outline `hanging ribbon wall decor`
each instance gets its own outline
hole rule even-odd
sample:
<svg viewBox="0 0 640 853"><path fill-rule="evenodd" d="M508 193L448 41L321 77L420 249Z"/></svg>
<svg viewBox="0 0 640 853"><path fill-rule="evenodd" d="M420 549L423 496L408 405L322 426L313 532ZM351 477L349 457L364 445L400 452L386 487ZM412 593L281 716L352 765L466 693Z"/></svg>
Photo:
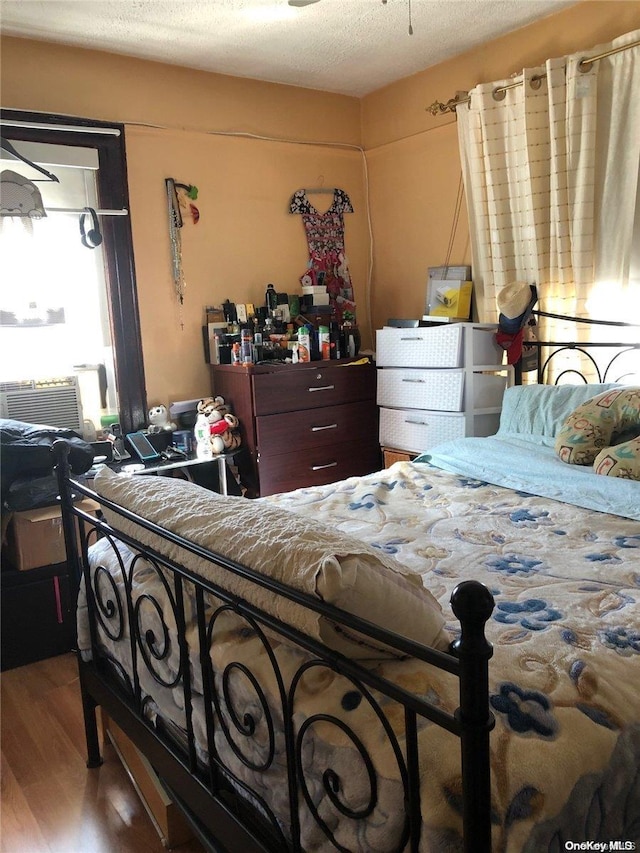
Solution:
<svg viewBox="0 0 640 853"><path fill-rule="evenodd" d="M184 329L182 314L186 285L183 268L182 255L182 243L181 230L184 224L184 217L187 216L192 219L194 225L199 222L199 209L192 203L199 196L197 187L176 182L172 177L165 180L168 210L170 246L172 263L172 275L176 297L180 307L180 320L181 328Z"/></svg>

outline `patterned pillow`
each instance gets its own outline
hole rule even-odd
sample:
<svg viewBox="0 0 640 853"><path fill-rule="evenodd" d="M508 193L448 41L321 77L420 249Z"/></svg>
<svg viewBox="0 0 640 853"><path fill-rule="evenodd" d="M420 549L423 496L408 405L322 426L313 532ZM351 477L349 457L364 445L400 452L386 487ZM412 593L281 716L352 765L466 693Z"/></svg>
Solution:
<svg viewBox="0 0 640 853"><path fill-rule="evenodd" d="M594 464L595 473L611 476L640 481L640 436L627 442L603 449L596 457Z"/></svg>
<svg viewBox="0 0 640 853"><path fill-rule="evenodd" d="M565 421L556 436L555 449L561 460L570 464L591 465L597 460L596 471L600 473L640 480L640 461L638 457L638 438L640 434L640 387L629 387L606 391L577 407ZM612 461L604 462L609 456Z"/></svg>

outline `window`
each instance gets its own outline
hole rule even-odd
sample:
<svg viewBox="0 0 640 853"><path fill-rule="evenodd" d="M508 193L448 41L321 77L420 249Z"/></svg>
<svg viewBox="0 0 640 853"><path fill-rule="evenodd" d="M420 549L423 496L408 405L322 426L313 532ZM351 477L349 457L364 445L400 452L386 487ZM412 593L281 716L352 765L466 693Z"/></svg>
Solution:
<svg viewBox="0 0 640 853"><path fill-rule="evenodd" d="M79 216L51 212L46 219L34 222L31 236L21 220L3 219L0 235L3 263L0 286L2 382L51 379L71 373L77 376L83 404L83 417L93 422L110 411L128 432L146 423L146 400L129 216L99 216L99 227L104 241L96 251L84 247L80 240ZM2 135L24 156L57 175L61 183L37 182L46 208L128 210L126 166L122 126L58 116L2 111ZM27 164L3 158L2 166L32 179L39 176ZM85 219L85 231L93 227L89 218Z"/></svg>

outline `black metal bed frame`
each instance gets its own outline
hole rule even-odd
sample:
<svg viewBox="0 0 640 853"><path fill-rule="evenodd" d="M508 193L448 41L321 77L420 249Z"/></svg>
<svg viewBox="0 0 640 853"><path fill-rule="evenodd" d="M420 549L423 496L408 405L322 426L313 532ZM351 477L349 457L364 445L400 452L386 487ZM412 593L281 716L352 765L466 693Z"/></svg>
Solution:
<svg viewBox="0 0 640 853"><path fill-rule="evenodd" d="M323 790L342 821L364 821L376 807L378 791L374 764L357 733L319 707L297 730L294 721L296 687L310 667L325 667L345 678L371 706L393 751L403 789L404 813L393 850L418 852L422 825L417 726L423 718L459 737L463 786L461 811L465 853L488 853L491 849L491 813L489 735L495 721L489 709L488 664L492 651L483 629L495 602L486 587L475 581L461 581L452 594L452 606L461 626L460 636L446 653L424 647L266 577L184 539L116 505L70 477L65 442L54 444L62 508L63 527L70 569L86 586L92 643L92 660L78 659L89 768L101 763L95 708L100 705L146 757L208 850L235 853L280 853L303 850L300 838L300 816L305 808L336 850L345 851L316 809L307 782L310 773L301 760L304 737L317 722L338 726L357 750L369 782L369 800L364 807L353 808L344 798L343 781L331 767L317 769ZM289 600L448 673L459 680L459 706L454 715L322 645L256 607L78 508L73 502L84 495L109 510L193 554ZM91 579L87 556L89 541L95 535L123 541L145 556L162 582L178 628L175 638L163 618L161 632L141 631L140 609L147 605L162 613L159 603L132 591L133 565L128 573L121 561L126 598L122 601L115 584ZM279 692L275 713L262 686L242 661L228 663L223 672L214 672L209 652L218 615L231 611L258 636L274 670ZM263 771L271 765L276 725L283 726L290 823L286 833L266 803L226 767L213 738L222 731L229 748L244 765ZM152 724L145 714L145 700L137 673L141 661L158 684L166 684L156 667L178 643L180 670L170 686L180 685L186 711L186 732L181 740L168 727ZM189 652L185 632L185 600L195 601L207 736L207 761L197 754L192 720L193 702ZM254 734L256 721L248 710L235 707L227 689L231 678L240 672L251 684L268 728L269 749L260 768L245 754L239 744ZM128 643L133 667L132 679L101 652L96 638L98 622L119 641ZM288 685L280 672L270 639L273 634L308 654ZM380 702L383 697L403 706L404 730L396 735ZM127 638L122 630L125 610L132 630ZM207 611L209 596L215 596L217 609Z"/></svg>
<svg viewBox="0 0 640 853"><path fill-rule="evenodd" d="M623 344L619 342L583 341L572 340L564 341L556 341L536 340L526 341L525 346L537 350L537 384L545 384L552 361L567 351L576 351L586 358L599 383L622 381L623 377L612 378L610 374L619 359L627 353L640 350L640 325L632 323L572 317L534 309L531 313L532 318L545 317L575 324L576 328L580 325L595 327L638 329L638 340L634 343ZM587 384L589 380L579 371L571 369L561 373L556 379L554 384L558 384L563 377L569 374ZM600 364L592 352L604 349L617 350L608 360ZM515 384L522 384L522 358L515 366Z"/></svg>

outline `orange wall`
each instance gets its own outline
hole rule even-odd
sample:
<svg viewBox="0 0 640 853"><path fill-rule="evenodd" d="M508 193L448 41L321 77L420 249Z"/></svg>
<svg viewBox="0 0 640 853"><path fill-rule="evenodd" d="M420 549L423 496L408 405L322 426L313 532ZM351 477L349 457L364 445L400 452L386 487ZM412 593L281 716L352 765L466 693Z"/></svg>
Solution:
<svg viewBox="0 0 640 853"><path fill-rule="evenodd" d="M640 27L640 3L635 0L579 3L506 36L377 91L362 100L362 139L367 155L374 240L374 260L371 295L371 309L374 329L382 325L388 317L416 317L424 313L427 267L445 264L452 233L461 172L455 115L433 116L425 109L435 101L445 102L460 90L467 91L478 83L504 79L526 67L541 64L545 59L589 49ZM464 200L449 259L451 265L471 264L471 252Z"/></svg>
<svg viewBox="0 0 640 853"><path fill-rule="evenodd" d="M359 215L345 215L345 239L356 287L362 294L367 264L364 201L361 176L361 155L356 152L216 136L173 130L159 131L138 127L126 127L126 146L131 188L131 205L145 365L149 400L190 399L208 392L208 373L203 361L200 329L204 304L219 304L225 299L263 305L266 283L273 282L280 291L298 293L308 257L302 218L288 213L288 202L295 188L316 184L319 175L324 174L326 184L346 188ZM181 182L195 183L200 191L197 203L201 218L196 226L186 220L181 232L186 289L182 318L172 289L164 178L168 175Z"/></svg>
<svg viewBox="0 0 640 853"><path fill-rule="evenodd" d="M15 38L2 39L2 100L5 107L88 117L125 123L130 205L147 390L149 405L209 394L209 373L203 357L201 330L204 306L229 300L263 305L266 283L273 282L278 290L296 293L309 256L301 217L288 214L288 202L296 188L317 186L321 175L325 186L339 186L349 193L356 213L345 216L345 242L357 300L364 306L369 254L368 219L365 205L363 156L360 150L360 104L355 98L201 72L104 53ZM198 226L187 223L182 230L183 260L187 287L184 308L179 311L172 284L164 178L171 176L181 183L193 183L199 188L198 206L201 216ZM304 144L214 134L217 130L316 143Z"/></svg>
<svg viewBox="0 0 640 853"><path fill-rule="evenodd" d="M370 301L373 330L391 316L414 317L423 314L427 267L446 262L460 179L455 116L431 117L425 107L483 81L496 80L550 57L586 49L640 26L640 0L600 2L584 2L445 63L359 99L197 71L98 52L15 38L2 38L2 99L4 107L81 116L125 123L132 225L149 404L196 397L209 391L208 372L203 360L200 330L203 306L224 300L262 302L266 283L272 280L278 289L297 292L308 254L301 219L287 214L287 202L297 187L315 185L322 174L325 186L340 186L351 195L356 213L345 216L345 238L365 346L373 344L367 314ZM172 291L164 180L168 176L199 187L200 224L181 229L187 288L182 317ZM449 262L469 264L471 255L464 202ZM370 295L367 288L370 247L367 207L367 190L373 235L373 272ZM299 143L215 135L213 131L247 133ZM368 187L359 149L361 143L367 152ZM347 148L321 145L337 141Z"/></svg>

